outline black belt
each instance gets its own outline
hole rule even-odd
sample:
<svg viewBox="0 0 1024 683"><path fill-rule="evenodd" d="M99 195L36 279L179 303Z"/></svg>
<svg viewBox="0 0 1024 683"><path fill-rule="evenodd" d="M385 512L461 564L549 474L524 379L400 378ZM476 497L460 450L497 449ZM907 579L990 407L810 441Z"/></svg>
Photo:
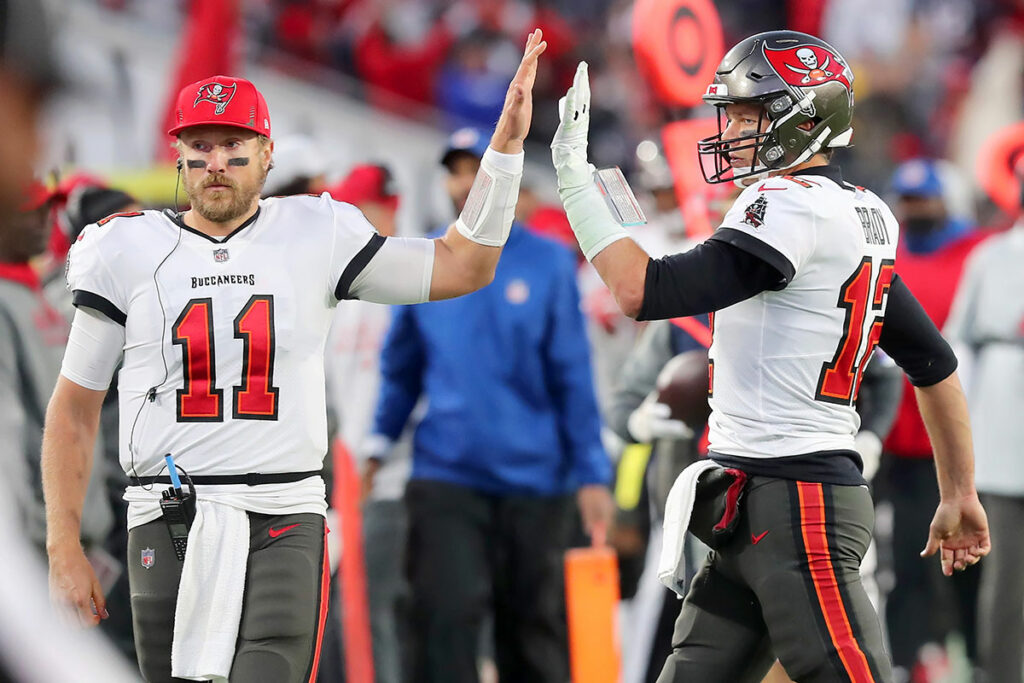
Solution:
<svg viewBox="0 0 1024 683"><path fill-rule="evenodd" d="M322 470L282 473L251 473L239 475L200 475L182 478L186 481L190 480L194 485L215 485L244 484L250 486L265 484L290 483L300 481L315 476L322 476ZM156 483L165 484L171 484L170 476L165 475L150 477L129 477L130 483L135 486L142 486Z"/></svg>

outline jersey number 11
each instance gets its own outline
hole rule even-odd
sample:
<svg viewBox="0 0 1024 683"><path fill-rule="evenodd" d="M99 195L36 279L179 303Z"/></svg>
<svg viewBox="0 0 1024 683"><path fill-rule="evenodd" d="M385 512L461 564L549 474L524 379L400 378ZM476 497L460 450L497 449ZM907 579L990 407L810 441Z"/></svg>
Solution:
<svg viewBox="0 0 1024 683"><path fill-rule="evenodd" d="M884 316L883 303L894 276L895 264L894 259L883 259L876 275L872 280L872 257L865 255L858 267L842 286L837 305L845 311L844 331L832 361L822 364L815 399L839 405L852 405L856 400L864 370L880 338ZM875 314L872 324L865 331L864 324L869 307Z"/></svg>
<svg viewBox="0 0 1024 683"><path fill-rule="evenodd" d="M177 422L223 422L223 390L216 387L216 368L213 326L213 301L209 297L189 300L172 326L172 342L181 346L183 366L184 388L177 390ZM232 415L233 419L277 420L279 387L273 386L275 343L274 318L274 300L272 295L253 295L234 319L234 337L244 344L241 384L233 387L233 405Z"/></svg>

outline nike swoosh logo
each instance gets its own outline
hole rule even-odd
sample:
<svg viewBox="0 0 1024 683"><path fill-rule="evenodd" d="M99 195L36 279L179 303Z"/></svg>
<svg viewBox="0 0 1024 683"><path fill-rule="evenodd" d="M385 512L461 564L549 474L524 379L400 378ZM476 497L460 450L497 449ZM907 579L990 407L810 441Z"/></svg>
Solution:
<svg viewBox="0 0 1024 683"><path fill-rule="evenodd" d="M300 526L300 523L296 523L279 529L269 528L269 534L271 538L276 538L288 531L296 527Z"/></svg>
<svg viewBox="0 0 1024 683"><path fill-rule="evenodd" d="M757 544L770 532L767 530L756 536L752 533L751 536L751 540L753 545Z"/></svg>

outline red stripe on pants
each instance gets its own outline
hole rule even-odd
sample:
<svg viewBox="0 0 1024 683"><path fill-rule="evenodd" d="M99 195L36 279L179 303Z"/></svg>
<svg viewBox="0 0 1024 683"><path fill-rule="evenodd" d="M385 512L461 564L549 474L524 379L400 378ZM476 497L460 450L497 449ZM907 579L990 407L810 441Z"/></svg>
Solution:
<svg viewBox="0 0 1024 683"><path fill-rule="evenodd" d="M330 575L330 569L327 536L329 532L325 523L324 528L324 543L320 601L317 629L313 661L310 673L309 683L313 683L316 681L329 603Z"/></svg>
<svg viewBox="0 0 1024 683"><path fill-rule="evenodd" d="M875 683L867 660L854 635L842 599L833 567L827 539L823 489L820 483L797 482L801 519L801 529L808 565L817 596L832 643L836 649L846 672L853 683Z"/></svg>

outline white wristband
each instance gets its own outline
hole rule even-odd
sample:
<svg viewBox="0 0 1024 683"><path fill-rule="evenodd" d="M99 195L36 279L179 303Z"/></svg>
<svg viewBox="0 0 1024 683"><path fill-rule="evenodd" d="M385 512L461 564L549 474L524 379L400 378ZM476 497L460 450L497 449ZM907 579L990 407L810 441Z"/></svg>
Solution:
<svg viewBox="0 0 1024 683"><path fill-rule="evenodd" d="M612 213L597 187L592 182L578 187L560 189L559 194L568 219L585 256L589 262L602 250L616 241L630 236Z"/></svg>
<svg viewBox="0 0 1024 683"><path fill-rule="evenodd" d="M456 222L456 228L466 238L486 246L503 246L507 240L513 219L523 168L525 153L503 154L488 147L481 160L480 167L466 203Z"/></svg>

